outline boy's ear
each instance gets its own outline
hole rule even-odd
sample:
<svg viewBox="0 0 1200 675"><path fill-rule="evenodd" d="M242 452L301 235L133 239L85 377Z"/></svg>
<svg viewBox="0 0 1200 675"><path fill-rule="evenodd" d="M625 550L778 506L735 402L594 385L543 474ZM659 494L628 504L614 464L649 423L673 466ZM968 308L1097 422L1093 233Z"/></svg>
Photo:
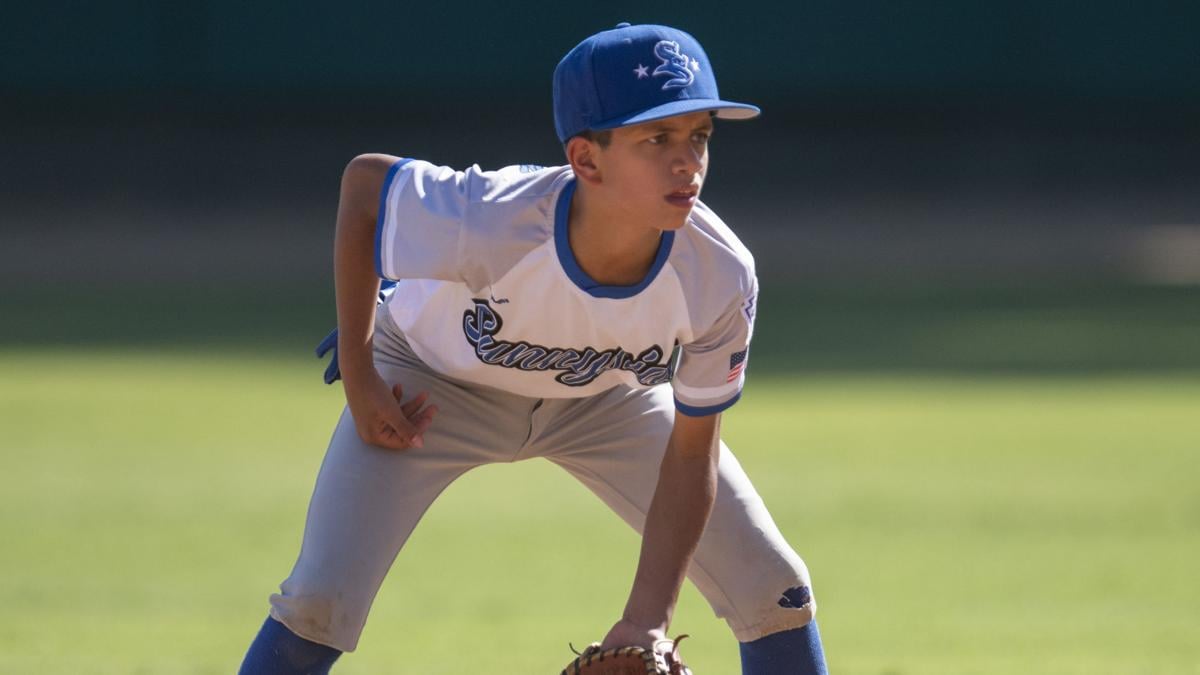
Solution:
<svg viewBox="0 0 1200 675"><path fill-rule="evenodd" d="M600 149L597 143L579 136L570 138L566 147L567 159L578 179L593 184L600 182L600 170L596 161Z"/></svg>

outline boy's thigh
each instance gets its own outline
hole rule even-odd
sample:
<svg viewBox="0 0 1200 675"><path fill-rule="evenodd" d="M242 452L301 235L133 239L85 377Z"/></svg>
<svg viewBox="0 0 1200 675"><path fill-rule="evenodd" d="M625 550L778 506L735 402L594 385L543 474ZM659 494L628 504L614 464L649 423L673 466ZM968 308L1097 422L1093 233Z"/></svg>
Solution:
<svg viewBox="0 0 1200 675"><path fill-rule="evenodd" d="M527 435L529 400L492 390L478 391L440 378L417 365L377 360L377 367L385 382L403 385L406 399L424 390L429 393L429 403L439 405L438 414L424 436L424 447L394 451L362 442L349 411L345 409L331 439L309 505L301 551L290 576L281 584L281 592L271 597L272 615L302 637L346 651L354 650L373 600L393 561L430 505L453 480L476 465L509 460Z"/></svg>
<svg viewBox="0 0 1200 675"><path fill-rule="evenodd" d="M300 553L290 575L282 582L279 593L271 596L271 615L301 637L345 651L354 650L370 608L392 562L431 503L441 491L470 465L447 463L406 451L395 451L364 443L359 437L349 411L345 410L333 435L309 503ZM437 446L431 438L425 447L433 450Z"/></svg>
<svg viewBox="0 0 1200 675"><path fill-rule="evenodd" d="M784 537L757 491L729 448L722 441L718 475L718 488L713 510L688 572L689 577L706 598L718 617L725 619L739 641L748 642L780 631L805 625L812 619L816 606L812 596L809 572L803 560Z"/></svg>
<svg viewBox="0 0 1200 675"><path fill-rule="evenodd" d="M808 570L800 557L786 541L740 463L722 441L718 466L717 489L714 508L687 574L718 614L727 621L738 640L747 641L808 623L814 611ZM614 390L596 400L565 407L558 414L553 430L538 438L547 457L574 475L637 531L642 532L646 514L658 483L659 469L676 414L669 386L647 390Z"/></svg>

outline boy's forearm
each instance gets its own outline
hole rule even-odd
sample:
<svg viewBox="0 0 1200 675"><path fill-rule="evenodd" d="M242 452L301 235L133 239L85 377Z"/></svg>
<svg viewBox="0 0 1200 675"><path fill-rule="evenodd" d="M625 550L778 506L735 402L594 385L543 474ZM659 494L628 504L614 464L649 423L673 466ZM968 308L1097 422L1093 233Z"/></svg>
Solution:
<svg viewBox="0 0 1200 675"><path fill-rule="evenodd" d="M669 624L687 569L712 510L716 492L717 443L714 438L712 447L695 449L689 452L669 445L660 469L658 484L645 523L641 553L633 587L623 617L641 627L666 629Z"/></svg>

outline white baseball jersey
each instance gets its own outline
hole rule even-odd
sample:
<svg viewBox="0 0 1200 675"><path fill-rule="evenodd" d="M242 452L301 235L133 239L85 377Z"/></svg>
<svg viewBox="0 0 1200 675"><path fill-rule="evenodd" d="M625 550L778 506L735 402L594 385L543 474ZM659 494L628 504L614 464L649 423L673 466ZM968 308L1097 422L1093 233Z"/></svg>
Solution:
<svg viewBox="0 0 1200 675"><path fill-rule="evenodd" d="M677 411L693 416L718 413L736 402L743 385L758 290L752 255L713 212L699 201L683 229L662 233L658 253L647 276L636 286L602 286L593 280L578 266L567 239L567 218L576 180L570 167L514 166L487 172L476 166L461 172L406 158L392 166L382 190L376 237L376 263L379 276L399 282L384 306L416 354L434 370L450 377L536 398L590 397L620 383L637 388L672 383Z"/></svg>

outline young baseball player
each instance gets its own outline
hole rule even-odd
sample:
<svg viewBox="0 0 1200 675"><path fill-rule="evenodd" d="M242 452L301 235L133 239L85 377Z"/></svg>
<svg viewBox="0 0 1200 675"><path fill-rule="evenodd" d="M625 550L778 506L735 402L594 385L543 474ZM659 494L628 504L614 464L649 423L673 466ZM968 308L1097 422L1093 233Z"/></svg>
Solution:
<svg viewBox="0 0 1200 675"><path fill-rule="evenodd" d="M713 118L744 119L758 115L757 107L721 100L709 60L693 36L666 26L623 24L585 39L554 70L554 117L569 165L457 171L415 159L363 154L348 165L342 181L334 254L338 329L331 381L339 368L347 402L316 482L298 562L271 600L270 614L244 660L242 674L326 673L342 652L354 650L380 583L424 511L456 477L481 464L543 457L566 469L644 536L628 603L605 637L601 647L634 645L663 650L683 576L689 576L740 643L744 674L825 673L808 570L783 538L736 459L719 439L720 416L741 394L756 305L757 284L752 257L729 228L698 198L707 173ZM377 309L381 278L397 281Z"/></svg>

